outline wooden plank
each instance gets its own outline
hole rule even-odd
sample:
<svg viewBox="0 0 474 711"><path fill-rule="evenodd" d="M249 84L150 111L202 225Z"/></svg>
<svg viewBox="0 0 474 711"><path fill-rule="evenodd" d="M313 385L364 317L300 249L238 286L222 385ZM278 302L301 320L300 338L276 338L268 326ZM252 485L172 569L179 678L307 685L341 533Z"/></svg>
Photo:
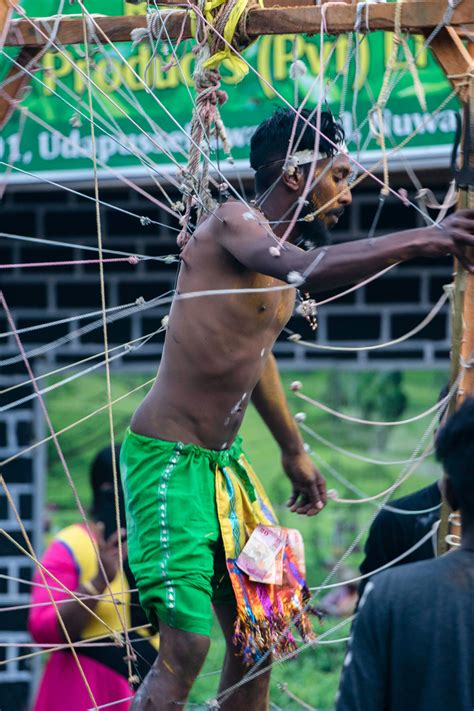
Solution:
<svg viewBox="0 0 474 711"><path fill-rule="evenodd" d="M469 71L471 65L472 59L469 52L457 32L451 27L447 27L442 29L432 41L430 45L430 49L446 75L455 88L460 84L466 84L466 78L464 74ZM460 89L459 96L462 101L466 101L468 97L469 88L467 85ZM430 33L424 32L425 36Z"/></svg>
<svg viewBox="0 0 474 711"><path fill-rule="evenodd" d="M21 67L25 67L34 61L37 56L42 53L42 48L23 47L18 55L15 59L16 64L12 64L7 74L0 87L0 129L5 126L15 108L16 104L20 101L24 92L30 81L30 77L26 72L22 71ZM30 71L34 71L34 65L30 67Z"/></svg>
<svg viewBox="0 0 474 711"><path fill-rule="evenodd" d="M5 39L6 39L9 22L13 11L15 6L18 4L19 0L0 0L0 49L4 46Z"/></svg>
<svg viewBox="0 0 474 711"><path fill-rule="evenodd" d="M325 10L326 28L327 34L339 35L353 30L357 14L357 5L328 3L323 7L277 7L251 10L248 15L247 26L247 34L252 39L262 35L297 33L315 34L321 32L321 15ZM437 25L443 18L445 11L445 3L438 0L420 0L414 3L407 3L403 6L401 27L405 32L420 33ZM96 17L96 22L113 42L130 41L130 31L137 27L145 27L147 19L143 16ZM45 37L33 27L28 20L21 19L12 21L6 40L7 46L43 46L46 41ZM370 31L381 30L393 30L396 3L383 3L368 5ZM66 17L60 23L57 38L59 43L64 44L82 43L84 39L82 18ZM190 22L186 19L186 11L169 12L165 11L162 16L167 17L167 27L170 37L175 39L179 36L183 20L185 24L184 38L189 38L191 34ZM461 4L454 12L451 25L456 26L466 25L474 22L474 3L470 2ZM34 20L47 36L51 18L45 27L39 18ZM365 11L361 31L366 32Z"/></svg>
<svg viewBox="0 0 474 711"><path fill-rule="evenodd" d="M459 374L461 360L468 364L474 357L474 276L466 271L456 258L454 264L455 275L453 300L450 386L455 382ZM438 551L440 555L450 549L445 539L448 533L461 535L461 529L450 524L449 519L451 510L445 498L443 497L438 538ZM466 397L474 395L474 362L473 366L463 371L456 398L451 402L449 412L450 416ZM471 141L474 141L474 105L465 103L463 114L463 126L465 132L468 121L471 127ZM461 190L458 203L458 208L474 208L473 187ZM462 54L464 60L474 57L474 43L471 42ZM470 166L474 169L474 146L470 145L469 153L465 158ZM474 249L470 249L468 254L472 262L474 258ZM453 44L459 51L459 44L454 40Z"/></svg>
<svg viewBox="0 0 474 711"><path fill-rule="evenodd" d="M463 334L461 344L461 359L466 363L474 360L474 275L466 272L464 290L463 321ZM465 105L464 112L464 124L470 123L471 143L468 155L464 157L468 165L474 170L474 92L471 92L471 102ZM474 361L471 367L464 370L458 392L457 404L460 405L467 396L474 396ZM461 198L465 207L474 208L474 185L462 192ZM465 49L469 58L474 59L474 42L470 42ZM474 249L471 248L468 252L469 260L474 261Z"/></svg>

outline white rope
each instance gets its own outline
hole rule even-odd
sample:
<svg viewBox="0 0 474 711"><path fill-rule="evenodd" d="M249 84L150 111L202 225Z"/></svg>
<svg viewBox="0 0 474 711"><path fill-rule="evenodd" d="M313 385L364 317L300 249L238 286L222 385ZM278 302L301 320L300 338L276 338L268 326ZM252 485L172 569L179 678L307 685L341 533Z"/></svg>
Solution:
<svg viewBox="0 0 474 711"><path fill-rule="evenodd" d="M306 348L320 350L354 352L371 351L390 347L401 343L409 339L424 329L437 315L443 307L448 299L448 293L444 292L438 301L426 317L415 327L403 335L395 339L383 343L373 344L365 346L333 346L314 343L302 339L299 335L287 329L284 331L292 333L287 339L293 341Z"/></svg>
<svg viewBox="0 0 474 711"><path fill-rule="evenodd" d="M377 574L396 564L417 550L427 541L434 537L438 530L440 523L438 520L429 531L411 547L398 556L387 563L370 572L342 582L324 585L309 589L318 591L331 589L345 585L352 584L359 582L362 580Z"/></svg>
<svg viewBox="0 0 474 711"><path fill-rule="evenodd" d="M430 455L434 452L434 448L430 449L427 454L420 457L415 458L415 461L411 458L404 460L380 460L367 457L345 449L331 442L316 432L312 430L303 424L300 424L301 427L310 433L313 437L326 446L350 458L367 463L381 466L404 465L412 462L413 461L420 462Z"/></svg>
<svg viewBox="0 0 474 711"><path fill-rule="evenodd" d="M294 395L300 399L340 419L354 423L373 426L399 426L415 422L436 411L441 410L444 405L449 401L449 396L447 395L428 409L412 417L396 421L384 421L368 420L352 416L339 412L320 402L298 391L294 391Z"/></svg>

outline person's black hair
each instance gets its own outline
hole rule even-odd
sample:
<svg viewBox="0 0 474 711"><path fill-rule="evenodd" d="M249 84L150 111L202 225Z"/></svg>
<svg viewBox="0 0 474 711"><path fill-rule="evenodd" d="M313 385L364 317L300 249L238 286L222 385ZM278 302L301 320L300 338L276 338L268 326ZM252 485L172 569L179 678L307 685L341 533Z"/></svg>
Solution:
<svg viewBox="0 0 474 711"><path fill-rule="evenodd" d="M460 507L463 513L467 513L470 517L474 517L474 397L467 398L459 409L452 415L444 426L439 431L436 442L436 454L449 478Z"/></svg>
<svg viewBox="0 0 474 711"><path fill-rule="evenodd" d="M90 472L90 484L93 492L98 491L103 484L108 483L113 483L114 479L113 470L112 448L110 446L104 448L98 452L91 465ZM117 444L115 447L115 457L117 469L118 470L121 444Z"/></svg>
<svg viewBox="0 0 474 711"><path fill-rule="evenodd" d="M257 193L268 186L269 182L281 171L282 166L276 163L286 158L295 120L295 114L293 110L286 110L278 109L270 117L260 124L251 138L250 147L250 165L256 173L256 181ZM345 136L343 127L339 120L335 119L330 111L321 111L320 128L319 151L326 153L330 156L337 154L337 150L327 139L336 144L343 142ZM314 150L316 133L315 128L317 124L317 112L303 109L297 120L292 151L309 150Z"/></svg>
<svg viewBox="0 0 474 711"><path fill-rule="evenodd" d="M109 492L113 492L113 481L114 483L113 469L112 448L109 446L99 451L91 464L90 473L90 483L92 491L92 515L94 519L102 519L103 513L102 513L104 498L103 493L104 485L110 485ZM120 444L115 445L115 457L117 470L119 494L119 499L120 509L123 510L123 497L119 471Z"/></svg>

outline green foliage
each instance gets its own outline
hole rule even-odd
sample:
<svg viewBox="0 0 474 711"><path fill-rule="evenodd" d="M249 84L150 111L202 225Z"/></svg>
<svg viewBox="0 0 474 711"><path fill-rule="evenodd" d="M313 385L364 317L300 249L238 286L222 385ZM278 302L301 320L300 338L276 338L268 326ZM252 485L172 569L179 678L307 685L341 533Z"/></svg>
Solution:
<svg viewBox="0 0 474 711"><path fill-rule="evenodd" d="M304 373L283 373L283 380L292 411L305 413L307 426L341 447L363 455L368 455L376 428L352 424L335 418L300 400L288 388L294 379L302 380L306 394L346 413L384 420L414 415L432 406L446 377L438 371L407 371L402 378L385 373L336 372ZM254 466L271 497L283 525L299 528L304 536L306 550L308 581L311 586L321 584L330 570L362 528L367 527L376 510L372 505L349 506L330 503L321 515L313 518L299 518L284 507L290 488L281 468L278 449L255 411L250 407L242 428L246 449ZM272 700L280 707L287 709L298 708L278 688L278 683L287 682L290 689L306 702L319 709L332 709L340 672L345 644L310 647L293 660L276 666L272 678ZM87 505L89 500L88 467L96 452L110 441L108 410L104 410L66 431L59 438L81 500ZM60 430L106 405L107 399L104 376L95 375L78 380L49 393L47 405L55 427ZM378 466L354 460L318 443L308 435L306 440L319 456L354 485L369 495L378 493L394 482L401 470L402 466ZM53 531L80 518L54 447L50 444L47 492ZM112 399L124 397L113 406L114 431L118 442L122 438L133 411L149 387L141 387L152 375L112 375ZM380 459L405 459L409 457L432 418L428 417L407 426L388 428L390 435ZM216 695L219 675L209 673L220 669L224 653L224 645L219 631L215 625L210 652L201 676L192 693L191 702L201 702ZM423 463L396 495L404 495L431 482L440 473L432 460ZM323 469L330 488L337 488L340 496L354 499L355 493L335 479L330 471ZM362 555L363 538L345 564L356 570ZM345 637L348 632L346 627L334 633L334 639ZM318 630L329 628L337 622L328 618ZM133 388L140 388L133 394L126 396Z"/></svg>

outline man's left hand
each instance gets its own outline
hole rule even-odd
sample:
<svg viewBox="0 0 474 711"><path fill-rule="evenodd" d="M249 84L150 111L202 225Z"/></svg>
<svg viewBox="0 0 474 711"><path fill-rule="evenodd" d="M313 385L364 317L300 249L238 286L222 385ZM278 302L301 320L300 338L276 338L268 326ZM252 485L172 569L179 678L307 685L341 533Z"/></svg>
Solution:
<svg viewBox="0 0 474 711"><path fill-rule="evenodd" d="M327 499L326 487L326 483L324 478L314 464L309 456L304 450L298 453L290 453L282 452L282 464L285 472L291 481L293 486L293 491L287 503L291 511L302 515L313 516L320 512L326 503Z"/></svg>

